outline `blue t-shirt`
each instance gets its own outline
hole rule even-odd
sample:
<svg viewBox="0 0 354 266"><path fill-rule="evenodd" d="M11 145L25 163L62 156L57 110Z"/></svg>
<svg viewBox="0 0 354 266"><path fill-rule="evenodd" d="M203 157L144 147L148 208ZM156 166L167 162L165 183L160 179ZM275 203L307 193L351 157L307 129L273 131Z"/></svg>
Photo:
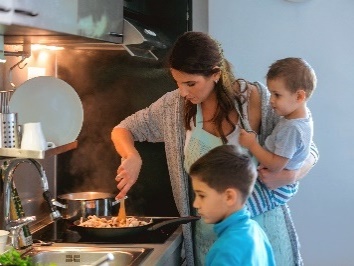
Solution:
<svg viewBox="0 0 354 266"><path fill-rule="evenodd" d="M218 265L223 266L231 265L236 266L271 266L275 265L275 262L272 248L268 239L265 233L256 221L250 219L250 214L246 207L234 213L219 223L214 225L214 230L218 237L207 254L206 259L206 266L216 266Z"/></svg>

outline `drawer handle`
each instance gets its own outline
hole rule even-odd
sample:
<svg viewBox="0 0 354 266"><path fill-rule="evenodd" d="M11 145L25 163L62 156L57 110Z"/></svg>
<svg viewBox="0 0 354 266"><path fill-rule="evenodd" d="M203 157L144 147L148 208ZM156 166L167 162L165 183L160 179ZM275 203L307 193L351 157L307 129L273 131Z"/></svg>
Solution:
<svg viewBox="0 0 354 266"><path fill-rule="evenodd" d="M9 12L12 10L10 8L2 7L0 7L0 12Z"/></svg>
<svg viewBox="0 0 354 266"><path fill-rule="evenodd" d="M15 11L15 13L21 14L29 16L34 17L38 16L39 14L35 12L23 10L17 9L13 10Z"/></svg>
<svg viewBox="0 0 354 266"><path fill-rule="evenodd" d="M118 37L123 37L123 34L118 33L114 32L109 32L110 37L111 36Z"/></svg>

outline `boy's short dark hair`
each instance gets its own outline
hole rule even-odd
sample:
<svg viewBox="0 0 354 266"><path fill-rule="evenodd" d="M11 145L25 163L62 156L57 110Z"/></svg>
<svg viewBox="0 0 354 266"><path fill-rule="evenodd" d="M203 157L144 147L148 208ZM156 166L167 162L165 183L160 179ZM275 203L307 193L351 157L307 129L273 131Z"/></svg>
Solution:
<svg viewBox="0 0 354 266"><path fill-rule="evenodd" d="M211 150L191 165L189 174L194 178L200 180L220 193L229 188L234 188L240 191L243 197L244 203L252 191L257 175L256 167L248 154L240 153L234 145L221 145Z"/></svg>
<svg viewBox="0 0 354 266"><path fill-rule="evenodd" d="M317 80L315 72L311 66L302 58L289 57L289 58L280 59L273 63L269 68L266 78L268 80L272 80L278 78L283 78L287 89L294 93L299 89L303 89L307 94L307 98L310 98L317 85Z"/></svg>

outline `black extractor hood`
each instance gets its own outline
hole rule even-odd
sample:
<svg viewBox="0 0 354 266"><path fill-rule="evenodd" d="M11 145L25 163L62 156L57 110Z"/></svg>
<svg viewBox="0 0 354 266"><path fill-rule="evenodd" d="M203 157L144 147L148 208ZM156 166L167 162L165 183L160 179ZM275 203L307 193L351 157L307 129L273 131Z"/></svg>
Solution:
<svg viewBox="0 0 354 266"><path fill-rule="evenodd" d="M191 0L171 0L167 1L163 0L124 0L124 11L125 27L126 25L128 30L128 24L131 24L141 35L144 41L134 45L134 41L130 41L126 38L124 42L132 44L124 44L124 46L131 55L149 57L162 58L180 34L191 29ZM133 36L133 34L128 34L128 36Z"/></svg>
<svg viewBox="0 0 354 266"><path fill-rule="evenodd" d="M168 49L179 35L186 31L190 30L189 0L171 0L167 1L157 0L37 0L28 2L27 6L16 6L12 5L6 6L6 2L0 4L0 35L4 35L5 45L41 44L63 46L67 48L78 49L126 50L130 55L159 60L167 53Z"/></svg>
<svg viewBox="0 0 354 266"><path fill-rule="evenodd" d="M141 23L138 21L126 18L125 17L124 22L123 44L122 45L125 49L130 55L135 56L154 59L158 60L157 52L163 52L167 50L171 46L172 42L164 33L154 28Z"/></svg>

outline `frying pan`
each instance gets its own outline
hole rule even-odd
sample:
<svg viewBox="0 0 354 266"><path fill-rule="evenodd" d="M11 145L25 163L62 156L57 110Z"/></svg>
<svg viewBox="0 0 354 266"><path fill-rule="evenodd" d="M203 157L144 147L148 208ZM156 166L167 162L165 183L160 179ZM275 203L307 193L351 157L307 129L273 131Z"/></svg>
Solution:
<svg viewBox="0 0 354 266"><path fill-rule="evenodd" d="M105 228L99 228L79 226L81 220L76 220L70 228L70 229L78 232L82 236L103 240L107 240L115 238L122 237L129 235L136 235L142 232L147 231L153 231L159 228L167 225L178 224L184 224L195 221L201 218L198 216L188 216L184 217L173 218L160 222L156 222L153 218L145 217L134 217L141 221L152 222L148 224L132 227L127 227ZM102 218L111 219L113 216L99 216Z"/></svg>

